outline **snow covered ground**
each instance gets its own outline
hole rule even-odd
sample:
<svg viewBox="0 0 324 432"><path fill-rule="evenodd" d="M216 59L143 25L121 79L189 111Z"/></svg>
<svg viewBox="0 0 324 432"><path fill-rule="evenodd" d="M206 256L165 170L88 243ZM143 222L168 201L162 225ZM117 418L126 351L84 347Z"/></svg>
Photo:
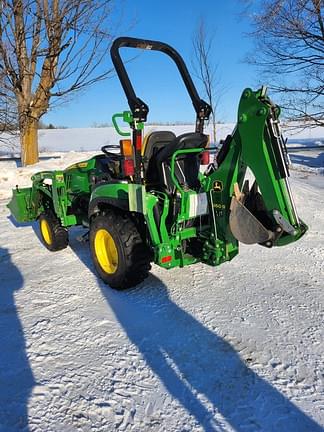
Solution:
<svg viewBox="0 0 324 432"><path fill-rule="evenodd" d="M104 127L102 128L82 128L60 129L39 130L38 135L40 152L62 152L75 151L98 151L103 145L116 144L120 138L113 127ZM321 127L300 130L292 129L285 130L285 135L289 140L289 145L295 146L324 145L324 134ZM194 124L180 125L165 125L149 125L145 126L145 133L162 130L168 130L172 131L177 135L188 132L193 132L195 127ZM19 151L19 142L18 137L13 137L1 135L4 139L0 144L0 155L4 153L14 153ZM217 124L217 140L225 139L227 135L233 131L235 124L231 123ZM206 128L206 132L212 136L212 131L211 126ZM125 131L129 130L128 126L124 127L122 123L120 126Z"/></svg>
<svg viewBox="0 0 324 432"><path fill-rule="evenodd" d="M20 168L14 160L0 163L0 432L148 431L297 432L324 431L323 340L324 228L324 182L321 147L311 157L309 151L292 153L300 158L294 160L291 182L300 215L310 227L308 233L298 242L283 248L266 249L259 246L241 246L241 253L236 259L217 268L200 265L168 271L153 266L150 278L137 287L125 292L115 292L101 282L94 273L87 244L77 240L82 230L74 227L70 235L70 247L61 252L51 253L41 245L37 224L16 225L6 207L12 185L28 185L30 173L47 168L64 167L91 154L69 152L56 159L42 161L34 168ZM317 136L302 136L296 145L321 145L324 140L317 131ZM62 150L53 144L47 151ZM62 133L60 144L67 137ZM70 135L71 142L79 140Z"/></svg>
<svg viewBox="0 0 324 432"><path fill-rule="evenodd" d="M22 168L17 160L1 161L4 157L19 156L19 142L18 138L9 137L4 139L0 143L0 199L9 199L12 189L18 184L22 187L31 185L30 176L38 171L49 169L63 169L74 163L99 153L102 146L112 144L117 144L120 137L116 133L113 127L104 128L86 128L43 130L39 130L39 146L41 158L41 162L27 168ZM299 130L286 131L291 160L295 169L305 172L324 174L324 132L321 127ZM171 130L177 135L194 130L194 125L150 125L145 128L146 133L161 130ZM234 129L235 124L219 124L217 128L218 140L225 139ZM207 129L207 133L212 131Z"/></svg>

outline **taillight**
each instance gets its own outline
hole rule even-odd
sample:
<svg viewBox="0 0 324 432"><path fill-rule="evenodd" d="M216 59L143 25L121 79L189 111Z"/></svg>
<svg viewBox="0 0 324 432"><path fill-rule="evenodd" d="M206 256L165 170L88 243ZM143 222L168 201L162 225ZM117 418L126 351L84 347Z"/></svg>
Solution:
<svg viewBox="0 0 324 432"><path fill-rule="evenodd" d="M165 256L161 258L161 263L166 263L171 261L172 260L172 256L170 254L169 256Z"/></svg>
<svg viewBox="0 0 324 432"><path fill-rule="evenodd" d="M201 158L200 161L201 165L208 165L210 162L210 155L209 151L205 151L201 154ZM210 137L208 134L208 140L207 144L205 148L208 149L209 149L210 145Z"/></svg>
<svg viewBox="0 0 324 432"><path fill-rule="evenodd" d="M133 159L126 159L126 158L122 160L122 169L124 176L133 176L135 172L134 163Z"/></svg>
<svg viewBox="0 0 324 432"><path fill-rule="evenodd" d="M128 139L123 139L125 140L120 140L120 150L122 155L128 157L132 157L133 155L133 150L132 141Z"/></svg>
<svg viewBox="0 0 324 432"><path fill-rule="evenodd" d="M201 165L208 165L210 162L210 156L209 151L204 151L201 156Z"/></svg>
<svg viewBox="0 0 324 432"><path fill-rule="evenodd" d="M133 152L133 148L132 141L128 139L122 139L124 140L120 140L120 148L121 154L123 157L121 163L123 175L126 177L131 176L133 176L135 171L134 165Z"/></svg>

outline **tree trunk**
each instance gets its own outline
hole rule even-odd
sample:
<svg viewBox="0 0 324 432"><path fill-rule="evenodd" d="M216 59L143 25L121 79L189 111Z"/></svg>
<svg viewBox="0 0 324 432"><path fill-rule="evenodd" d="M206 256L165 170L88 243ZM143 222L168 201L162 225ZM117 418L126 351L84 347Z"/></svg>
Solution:
<svg viewBox="0 0 324 432"><path fill-rule="evenodd" d="M213 111L212 115L212 119L213 133L213 141L215 145L216 143L216 134L217 130L216 132L217 127L216 122L216 117Z"/></svg>
<svg viewBox="0 0 324 432"><path fill-rule="evenodd" d="M38 144L38 119L33 118L31 117L27 117L24 123L24 127L20 131L21 156L21 161L23 166L31 165L36 163L39 161Z"/></svg>

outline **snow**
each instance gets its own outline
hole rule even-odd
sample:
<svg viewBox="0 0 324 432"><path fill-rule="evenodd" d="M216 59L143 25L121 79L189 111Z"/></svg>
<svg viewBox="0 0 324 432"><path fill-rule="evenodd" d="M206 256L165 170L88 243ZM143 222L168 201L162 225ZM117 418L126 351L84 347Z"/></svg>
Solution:
<svg viewBox="0 0 324 432"><path fill-rule="evenodd" d="M37 172L47 170L62 170L73 164L81 160L85 160L100 152L75 152L71 151L66 153L58 153L50 154L44 153L41 155L41 159L39 163L26 167L21 167L20 161L14 160L6 160L0 161L0 199L9 199L11 195L11 189L19 185L19 187L28 187L32 185L31 176Z"/></svg>
<svg viewBox="0 0 324 432"><path fill-rule="evenodd" d="M44 152L87 151L98 151L102 146L112 144L117 144L120 138L113 127L105 127L101 128L79 128L63 129L39 130L38 135L40 152ZM172 131L177 135L188 132L193 132L195 127L192 123L187 125L149 125L145 127L145 133L149 133L160 130L168 130ZM8 139L6 143L6 136L0 146L0 153L8 153L8 148L11 146L13 154L19 150L19 142L18 137ZM235 124L220 124L217 128L219 139L224 139L226 135L231 133ZM121 125L121 128L126 131L130 129Z"/></svg>
<svg viewBox="0 0 324 432"><path fill-rule="evenodd" d="M64 152L73 151L77 152L92 151L98 151L103 145L116 144L120 138L113 127L104 127L102 128L81 128L59 129L39 130L38 134L39 144L39 149L41 153L56 152ZM288 126L285 131L285 134L288 138L288 143L290 147L297 146L324 145L324 134L321 127L302 129L300 130L292 129ZM145 133L150 133L154 131L165 130L173 131L177 135L188 132L194 132L195 124L179 125L161 125L149 125L145 126ZM2 134L0 144L0 154L15 153L19 153L19 141L18 136L14 137ZM225 139L227 135L231 133L235 127L234 123L217 124L217 140ZM206 128L206 132L212 136L212 128L210 126ZM119 126L126 131L130 129L121 125Z"/></svg>
<svg viewBox="0 0 324 432"><path fill-rule="evenodd" d="M77 241L83 229L75 228L70 231L70 248L52 254L40 244L37 224L15 224L6 207L12 185L30 185L30 174L45 169L63 168L92 155L94 148L89 145L84 153L77 147L55 159L41 160L37 166L22 168L14 161L1 162L0 189L0 432L89 431L202 431L249 432L260 431L315 432L324 430L323 363L324 201L323 197L324 177L316 166L312 166L309 151L292 153L305 157L293 165L291 181L297 207L303 220L309 225L309 231L300 241L282 248L265 249L259 246L241 246L240 255L231 262L215 268L199 264L169 271L153 266L150 277L137 287L125 292L117 292L104 285L95 275L87 244ZM53 145L45 143L49 151L59 151L55 144L55 131L51 131ZM300 139L324 142L317 130L315 138L303 135ZM60 145L67 140L67 129L56 142ZM77 142L79 138L71 132L68 138L70 142ZM89 133L85 140L94 143Z"/></svg>
<svg viewBox="0 0 324 432"><path fill-rule="evenodd" d="M27 168L22 168L17 160L0 160L0 199L10 199L11 191L17 184L21 187L31 186L30 176L37 172L43 170L64 169L74 163L88 158L100 152L101 146L118 143L119 138L112 126L105 128L86 128L43 130L39 130L39 146L41 158L40 162ZM319 127L299 131L293 130L287 132L290 157L293 164L292 169L319 174L324 174L324 131ZM171 130L177 135L195 130L193 125L150 125L145 128L145 133L150 133L159 130ZM0 141L0 156L5 157L17 155L18 139L11 139L10 144ZM225 139L234 129L235 124L219 124L217 128L218 140Z"/></svg>

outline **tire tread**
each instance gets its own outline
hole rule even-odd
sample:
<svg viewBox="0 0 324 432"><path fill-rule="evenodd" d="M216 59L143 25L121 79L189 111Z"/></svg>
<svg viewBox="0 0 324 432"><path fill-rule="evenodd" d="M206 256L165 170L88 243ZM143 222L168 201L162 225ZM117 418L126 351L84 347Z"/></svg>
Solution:
<svg viewBox="0 0 324 432"><path fill-rule="evenodd" d="M105 224L109 227L114 227L114 230L118 233L125 260L124 261L125 267L123 273L117 276L104 275L99 270L98 272L102 279L113 288L119 290L123 290L135 286L147 278L150 268L151 270L150 259L151 255L148 247L143 240L135 223L130 216L111 210L97 214L91 226L95 228L99 225ZM91 252L94 256L94 251Z"/></svg>

